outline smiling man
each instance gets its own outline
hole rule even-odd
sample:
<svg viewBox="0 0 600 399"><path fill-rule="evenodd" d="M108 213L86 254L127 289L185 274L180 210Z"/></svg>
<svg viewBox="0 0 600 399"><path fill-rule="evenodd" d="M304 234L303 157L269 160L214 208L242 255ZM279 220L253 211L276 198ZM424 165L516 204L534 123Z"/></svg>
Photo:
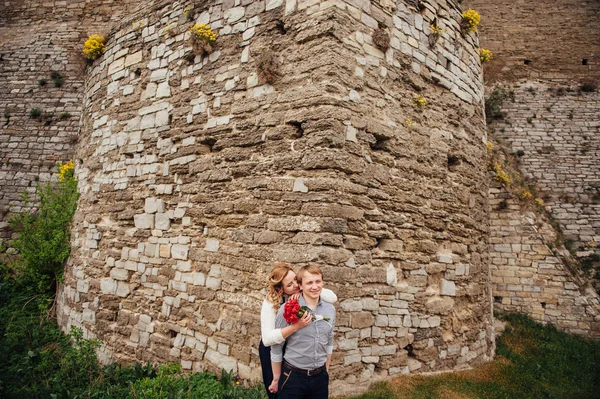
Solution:
<svg viewBox="0 0 600 399"><path fill-rule="evenodd" d="M333 347L333 332L336 314L334 306L319 299L323 288L323 275L321 269L314 264L302 267L296 276L303 293L298 299L300 306L306 306L314 317L311 324L288 337L285 346L285 355L283 351L283 344L271 346L271 356L274 380L270 387L271 392L279 392L278 399L328 399L329 369ZM282 328L288 325L283 316L284 306L280 306L276 322L276 328ZM328 322L322 318L329 318Z"/></svg>

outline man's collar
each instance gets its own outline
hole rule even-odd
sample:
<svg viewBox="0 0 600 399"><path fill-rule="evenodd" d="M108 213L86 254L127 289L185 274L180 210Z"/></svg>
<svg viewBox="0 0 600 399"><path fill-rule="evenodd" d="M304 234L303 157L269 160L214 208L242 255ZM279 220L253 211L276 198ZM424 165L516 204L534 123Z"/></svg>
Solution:
<svg viewBox="0 0 600 399"><path fill-rule="evenodd" d="M303 296L303 294L301 294L298 299L298 304L299 302L300 306L306 306L310 308L307 304ZM319 299L316 306L318 307L321 304L322 300L321 296L319 296Z"/></svg>

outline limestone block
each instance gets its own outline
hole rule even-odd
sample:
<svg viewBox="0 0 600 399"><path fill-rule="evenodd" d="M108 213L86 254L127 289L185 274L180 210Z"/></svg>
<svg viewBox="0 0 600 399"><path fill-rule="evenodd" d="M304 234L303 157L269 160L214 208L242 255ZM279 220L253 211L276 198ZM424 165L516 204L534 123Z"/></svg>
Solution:
<svg viewBox="0 0 600 399"><path fill-rule="evenodd" d="M173 289L178 291L185 292L187 291L187 284L183 282L173 281L174 280L170 281L171 287Z"/></svg>
<svg viewBox="0 0 600 399"><path fill-rule="evenodd" d="M379 301L372 298L365 298L361 299L362 308L365 310L378 310L379 308Z"/></svg>
<svg viewBox="0 0 600 399"><path fill-rule="evenodd" d="M361 359L362 362L368 364L375 364L379 363L379 356L363 356Z"/></svg>
<svg viewBox="0 0 600 399"><path fill-rule="evenodd" d="M121 297L125 297L129 296L130 292L130 288L128 284L122 281L118 281L117 284L116 295Z"/></svg>
<svg viewBox="0 0 600 399"><path fill-rule="evenodd" d="M438 262L447 264L451 264L453 263L453 259L451 255L449 254L438 254Z"/></svg>
<svg viewBox="0 0 600 399"><path fill-rule="evenodd" d="M399 315L388 315L389 322L389 326L392 327L402 327L403 325L403 317Z"/></svg>
<svg viewBox="0 0 600 399"><path fill-rule="evenodd" d="M211 238L210 238L206 240L205 248L204 249L209 252L218 252L220 244L219 240Z"/></svg>
<svg viewBox="0 0 600 399"><path fill-rule="evenodd" d="M170 86L168 81L164 81L164 82L159 83L156 92L156 98L163 98L170 97L171 93Z"/></svg>
<svg viewBox="0 0 600 399"><path fill-rule="evenodd" d="M243 7L234 7L226 10L224 12L223 17L228 21L226 22L230 24L239 20L244 16L245 12L245 8Z"/></svg>
<svg viewBox="0 0 600 399"><path fill-rule="evenodd" d="M454 282L443 279L440 282L440 295L455 296L456 296L456 287Z"/></svg>
<svg viewBox="0 0 600 399"><path fill-rule="evenodd" d="M128 270L122 269L113 268L110 272L110 277L116 280L120 280L124 281L128 280L129 276L129 274Z"/></svg>
<svg viewBox="0 0 600 399"><path fill-rule="evenodd" d="M164 201L161 199L154 197L149 197L145 199L145 207L144 209L146 214L151 214L159 212L164 212Z"/></svg>
<svg viewBox="0 0 600 399"><path fill-rule="evenodd" d="M143 116L142 121L141 119L140 129L145 129L154 128L155 126L155 114L148 114Z"/></svg>
<svg viewBox="0 0 600 399"><path fill-rule="evenodd" d="M206 275L203 273L199 272L195 272L194 274L193 272L193 284L196 285L202 286L205 285L206 279Z"/></svg>
<svg viewBox="0 0 600 399"><path fill-rule="evenodd" d="M348 97L347 97L349 101L355 102L359 102L361 101L361 97L359 93L356 91L352 89L353 90L350 90Z"/></svg>
<svg viewBox="0 0 600 399"><path fill-rule="evenodd" d="M132 85L128 85L124 87L123 88L123 95L127 96L128 95L133 94L135 90L135 87Z"/></svg>
<svg viewBox="0 0 600 399"><path fill-rule="evenodd" d="M83 321L88 322L92 324L95 324L96 320L96 314L93 310L87 309L83 309L82 315Z"/></svg>
<svg viewBox="0 0 600 399"><path fill-rule="evenodd" d="M356 143L358 142L357 137L357 129L350 125L346 127L346 139L347 141L351 141Z"/></svg>
<svg viewBox="0 0 600 399"><path fill-rule="evenodd" d="M171 256L173 259L188 260L189 245L175 244L171 246Z"/></svg>
<svg viewBox="0 0 600 399"><path fill-rule="evenodd" d="M140 214L134 215L134 223L136 228L143 229L152 229L154 226L154 216L153 214L149 214L143 213L145 214Z"/></svg>
<svg viewBox="0 0 600 399"><path fill-rule="evenodd" d="M393 239L382 239L378 247L382 250L384 251L395 252L402 252L403 250L403 243L401 240Z"/></svg>
<svg viewBox="0 0 600 399"><path fill-rule="evenodd" d="M283 0L266 0L266 11L268 11L276 8L281 6L283 4Z"/></svg>
<svg viewBox="0 0 600 399"><path fill-rule="evenodd" d="M221 288L221 278L209 277L206 280L206 287L215 290L217 290Z"/></svg>
<svg viewBox="0 0 600 399"><path fill-rule="evenodd" d="M352 353L354 354L349 354L345 356L344 357L344 365L348 365L350 364L357 363L361 362L362 358L363 357L359 354L361 353Z"/></svg>
<svg viewBox="0 0 600 399"><path fill-rule="evenodd" d="M408 369L412 372L413 372L421 368L422 367L422 363L419 361L413 358L409 357L408 360Z"/></svg>
<svg viewBox="0 0 600 399"><path fill-rule="evenodd" d="M165 231L170 229L170 219L167 213L157 213L155 216L155 229Z"/></svg>
<svg viewBox="0 0 600 399"><path fill-rule="evenodd" d="M340 350L345 350L343 351L349 350L358 349L358 339L351 339L341 338L337 340L337 348Z"/></svg>
<svg viewBox="0 0 600 399"><path fill-rule="evenodd" d="M77 283L77 291L83 293L87 293L89 290L89 281L83 280L78 280Z"/></svg>
<svg viewBox="0 0 600 399"><path fill-rule="evenodd" d="M125 65L125 58L119 58L111 63L109 66L108 71L108 75L112 75L121 70L124 69Z"/></svg>
<svg viewBox="0 0 600 399"><path fill-rule="evenodd" d="M389 263L386 270L386 281L388 285L392 286L396 286L397 282L397 273L396 269L392 263Z"/></svg>
<svg viewBox="0 0 600 399"><path fill-rule="evenodd" d="M168 69L165 68L161 69L157 69L151 72L150 81L153 82L162 81L166 79L168 75Z"/></svg>
<svg viewBox="0 0 600 399"><path fill-rule="evenodd" d="M363 311L362 305L362 302L359 300L349 299L341 302L340 305L344 311L349 312Z"/></svg>
<svg viewBox="0 0 600 399"><path fill-rule="evenodd" d="M205 359L207 360L217 367L222 368L229 372L233 372L235 374L237 371L237 361L233 358L224 355L215 350L208 348L205 353Z"/></svg>
<svg viewBox="0 0 600 399"><path fill-rule="evenodd" d="M117 290L117 281L111 278L105 278L101 279L101 286L100 286L102 293L107 294L115 294Z"/></svg>
<svg viewBox="0 0 600 399"><path fill-rule="evenodd" d="M143 59L143 51L139 51L137 52L126 56L125 60L124 65L126 68L141 62Z"/></svg>
<svg viewBox="0 0 600 399"><path fill-rule="evenodd" d="M255 33L255 27L250 27L252 28L248 28L245 32L244 30L242 37L242 40L246 41L253 37Z"/></svg>
<svg viewBox="0 0 600 399"><path fill-rule="evenodd" d="M396 354L398 350L398 346L396 345L387 345L383 346L373 346L371 349L371 355L376 356L396 355Z"/></svg>
<svg viewBox="0 0 600 399"><path fill-rule="evenodd" d="M294 182L293 189L294 192L301 192L305 193L309 191L308 187L304 184L304 179L300 178L296 178Z"/></svg>

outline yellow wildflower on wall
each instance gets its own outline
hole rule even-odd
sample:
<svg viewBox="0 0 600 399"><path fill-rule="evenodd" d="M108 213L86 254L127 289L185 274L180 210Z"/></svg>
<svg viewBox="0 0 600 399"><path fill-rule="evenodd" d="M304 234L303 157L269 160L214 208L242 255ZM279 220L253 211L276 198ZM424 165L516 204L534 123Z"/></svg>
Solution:
<svg viewBox="0 0 600 399"><path fill-rule="evenodd" d="M83 52L89 60L94 60L98 58L103 54L105 50L104 37L97 35L90 35L84 44Z"/></svg>
<svg viewBox="0 0 600 399"><path fill-rule="evenodd" d="M73 160L69 160L69 161L63 164L58 164L59 170L58 177L60 181L64 181L66 177L72 176L74 172L74 164Z"/></svg>
<svg viewBox="0 0 600 399"><path fill-rule="evenodd" d="M193 49L195 54L200 55L210 54L213 50L212 45L217 39L217 34L211 30L211 28L206 24L194 24L190 29L191 36L190 37Z"/></svg>
<svg viewBox="0 0 600 399"><path fill-rule="evenodd" d="M481 48L479 49L480 59L481 63L485 63L490 61L493 57L493 53L489 50Z"/></svg>
<svg viewBox="0 0 600 399"><path fill-rule="evenodd" d="M417 107L418 108L425 108L427 104L427 103L426 99L422 96L419 95L413 99L413 105Z"/></svg>
<svg viewBox="0 0 600 399"><path fill-rule="evenodd" d="M524 188L522 189L521 189L518 195L519 195L519 198L525 201L529 200L533 197L532 193L528 190Z"/></svg>
<svg viewBox="0 0 600 399"><path fill-rule="evenodd" d="M217 38L217 34L211 30L211 28L206 24L194 24L190 29L192 41L197 42L204 42L210 44L214 43Z"/></svg>
<svg viewBox="0 0 600 399"><path fill-rule="evenodd" d="M477 31L477 27L480 22L480 16L477 11L472 9L468 9L462 13L462 25L465 30L473 32Z"/></svg>
<svg viewBox="0 0 600 399"><path fill-rule="evenodd" d="M540 198L536 198L535 200L535 204L539 207L543 207L544 205L544 201Z"/></svg>
<svg viewBox="0 0 600 399"><path fill-rule="evenodd" d="M434 35L439 36L443 33L443 29L437 25L433 24L432 23L429 27L429 31Z"/></svg>

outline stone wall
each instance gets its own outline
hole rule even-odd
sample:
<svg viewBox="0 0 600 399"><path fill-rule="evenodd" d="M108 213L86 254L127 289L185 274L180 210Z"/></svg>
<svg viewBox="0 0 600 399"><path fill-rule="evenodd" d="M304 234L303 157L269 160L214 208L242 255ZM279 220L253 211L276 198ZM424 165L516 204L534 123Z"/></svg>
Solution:
<svg viewBox="0 0 600 399"><path fill-rule="evenodd" d="M583 80L600 78L600 44L596 35L590 33L596 30L597 22L600 18L600 3L596 1L560 0L548 2L501 0L496 1L478 0L467 0L462 3L464 8L473 8L480 13L482 20L479 31L481 46L492 51L495 55L495 59L484 67L486 81L529 79L568 79Z"/></svg>
<svg viewBox="0 0 600 399"><path fill-rule="evenodd" d="M73 229L73 249L60 295L59 322L65 328L74 324L104 341L104 359L176 361L189 370L227 368L243 378L258 379L259 310L266 276L275 261L287 261L299 266L314 261L323 267L327 286L339 295L335 350L332 369L334 394L397 373L449 370L477 364L493 356L487 241L488 232L485 133L482 98L483 94L476 36L459 34L460 9L446 1L428 2L420 13L401 2L268 0L202 2L152 3L114 30L106 54L91 67L86 87L80 143L76 156L81 195ZM191 55L186 9L197 23L208 23L220 35L213 52L205 57ZM258 77L259 60L270 51L281 65L278 78L270 84ZM390 48L383 52L374 45L372 35L380 27L390 35ZM428 38L428 27L435 17L445 33L436 43ZM412 103L418 94L427 98L427 107L419 110Z"/></svg>
<svg viewBox="0 0 600 399"><path fill-rule="evenodd" d="M574 265L571 269L567 265L572 262L569 252L563 247L555 247L556 231L538 212L526 209L520 201L514 198L499 184L495 182L490 189L490 207L491 221L490 244L490 266L495 311L523 313L542 323L551 323L561 330L589 338L600 339L600 298L586 277Z"/></svg>
<svg viewBox="0 0 600 399"><path fill-rule="evenodd" d="M58 1L53 2L25 1L2 1L0 12L0 126L0 238L8 237L7 221L11 212L21 212L24 208L20 197L24 190L34 194L38 183L50 180L57 162L64 162L72 156L78 134L86 72L85 63L81 51L83 43L88 34L107 31L111 20L119 20L128 5L125 1L114 2ZM59 73L63 79L62 87L56 87L51 76L52 72ZM29 114L33 108L41 109L42 117L38 119L31 118ZM39 82L40 78L47 81L43 87Z"/></svg>
<svg viewBox="0 0 600 399"><path fill-rule="evenodd" d="M540 190L548 210L559 223L566 239L574 240L572 247L583 256L600 246L600 96L598 92L586 93L577 91L578 87L567 83L550 83L531 81L505 86L507 97L501 107L505 119L495 121L493 125L494 136L504 143L509 152L517 154L522 172Z"/></svg>

